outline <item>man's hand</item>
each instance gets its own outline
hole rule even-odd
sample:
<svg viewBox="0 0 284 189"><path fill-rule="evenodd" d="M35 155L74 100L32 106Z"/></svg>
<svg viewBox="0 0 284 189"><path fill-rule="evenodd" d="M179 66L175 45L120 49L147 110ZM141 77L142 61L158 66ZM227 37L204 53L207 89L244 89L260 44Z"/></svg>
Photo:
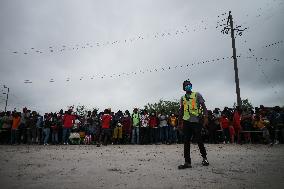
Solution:
<svg viewBox="0 0 284 189"><path fill-rule="evenodd" d="M183 121L179 121L178 124L178 129L182 130L183 128Z"/></svg>

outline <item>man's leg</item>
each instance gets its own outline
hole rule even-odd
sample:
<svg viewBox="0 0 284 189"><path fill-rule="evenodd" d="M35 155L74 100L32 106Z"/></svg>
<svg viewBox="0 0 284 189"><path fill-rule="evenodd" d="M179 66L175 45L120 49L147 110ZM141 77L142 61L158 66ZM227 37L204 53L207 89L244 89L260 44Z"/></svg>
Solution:
<svg viewBox="0 0 284 189"><path fill-rule="evenodd" d="M140 130L140 143L143 144L144 144L144 127L141 127Z"/></svg>
<svg viewBox="0 0 284 189"><path fill-rule="evenodd" d="M63 144L66 144L66 140L67 130L66 128L63 128Z"/></svg>
<svg viewBox="0 0 284 189"><path fill-rule="evenodd" d="M11 144L14 144L15 142L15 132L16 134L15 130L11 129Z"/></svg>
<svg viewBox="0 0 284 189"><path fill-rule="evenodd" d="M131 142L133 144L135 144L135 127L132 128Z"/></svg>
<svg viewBox="0 0 284 189"><path fill-rule="evenodd" d="M194 128L193 131L196 138L197 144L198 144L201 155L203 158L202 165L207 166L209 165L209 163L207 159L207 155L206 150L204 146L204 144L202 140L201 132L202 128L202 127L203 126L198 123L194 123L193 128Z"/></svg>
<svg viewBox="0 0 284 189"><path fill-rule="evenodd" d="M190 145L191 141L190 142L192 135L192 126L191 126L188 124L187 124L186 125L185 124L183 129L184 135L184 154L185 162L191 163L190 149Z"/></svg>
<svg viewBox="0 0 284 189"><path fill-rule="evenodd" d="M190 124L191 123L187 121L183 121L183 126L184 142L184 155L185 163L181 165L178 166L178 170L179 169L191 168L191 164L190 149L190 142L192 135L192 128Z"/></svg>
<svg viewBox="0 0 284 189"><path fill-rule="evenodd" d="M166 126L165 129L165 142L168 144L170 141L169 131L170 127L168 126Z"/></svg>
<svg viewBox="0 0 284 189"><path fill-rule="evenodd" d="M159 131L160 136L159 134L160 140L160 142L163 143L164 142L164 138L163 131L164 131L163 127L159 127L160 133Z"/></svg>

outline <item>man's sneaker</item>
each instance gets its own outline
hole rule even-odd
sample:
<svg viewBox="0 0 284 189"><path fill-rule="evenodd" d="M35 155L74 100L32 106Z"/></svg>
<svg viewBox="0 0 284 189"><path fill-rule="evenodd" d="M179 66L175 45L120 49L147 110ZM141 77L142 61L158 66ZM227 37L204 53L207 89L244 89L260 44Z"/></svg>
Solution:
<svg viewBox="0 0 284 189"><path fill-rule="evenodd" d="M203 159L202 164L204 166L208 166L209 164L209 163L207 159Z"/></svg>
<svg viewBox="0 0 284 189"><path fill-rule="evenodd" d="M191 164L189 163L185 163L185 164L180 165L179 164L178 169L181 169L192 168Z"/></svg>

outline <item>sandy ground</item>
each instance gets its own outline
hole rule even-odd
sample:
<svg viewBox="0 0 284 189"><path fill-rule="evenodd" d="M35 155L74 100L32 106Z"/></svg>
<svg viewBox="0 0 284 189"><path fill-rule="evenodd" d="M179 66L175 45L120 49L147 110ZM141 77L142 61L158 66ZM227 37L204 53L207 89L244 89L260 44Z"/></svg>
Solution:
<svg viewBox="0 0 284 189"><path fill-rule="evenodd" d="M184 170L178 170L177 166L183 162L183 145L126 145L116 146L112 145L99 147L93 145L89 146L28 146L24 145L18 146L0 146L0 188L30 188L99 188L161 188L165 189L170 188L267 188L284 188L284 145L276 145L272 147L261 145L244 145L206 144L210 165L206 167L201 166L201 158L197 145L192 145L192 164L193 168Z"/></svg>

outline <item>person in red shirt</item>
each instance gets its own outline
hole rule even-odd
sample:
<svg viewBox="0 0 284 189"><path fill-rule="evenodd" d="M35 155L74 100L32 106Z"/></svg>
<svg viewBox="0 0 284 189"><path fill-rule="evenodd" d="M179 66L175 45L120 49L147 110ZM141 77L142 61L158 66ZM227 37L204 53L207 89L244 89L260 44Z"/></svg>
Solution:
<svg viewBox="0 0 284 189"><path fill-rule="evenodd" d="M230 142L233 144L235 140L234 141L235 131L233 125L230 124L229 128L230 138Z"/></svg>
<svg viewBox="0 0 284 189"><path fill-rule="evenodd" d="M153 143L158 144L159 140L158 142L158 130L159 132L158 127L159 121L158 117L157 117L155 112L152 112L149 118L149 122L150 134L150 143L153 144Z"/></svg>
<svg viewBox="0 0 284 189"><path fill-rule="evenodd" d="M131 118L130 114L128 110L126 110L122 119L122 126L123 124L122 128L123 130L122 134L123 132L123 137L124 143L129 144L130 142L132 130L131 129Z"/></svg>
<svg viewBox="0 0 284 189"><path fill-rule="evenodd" d="M107 145L109 139L110 142L111 138L112 130L111 131L112 116L110 115L111 111L109 109L105 109L104 112L104 113L101 118L101 124L102 122L101 126L102 125L100 137L99 141L97 145L97 147L100 147L102 140L103 137L104 139L104 143L102 144Z"/></svg>
<svg viewBox="0 0 284 189"><path fill-rule="evenodd" d="M229 127L229 120L225 113L222 113L220 120L221 128L222 128L225 140L224 143L227 142L225 143L229 143L230 138Z"/></svg>
<svg viewBox="0 0 284 189"><path fill-rule="evenodd" d="M235 132L236 140L239 144L240 143L240 139L241 123L241 118L240 114L241 116L240 108L238 107L234 110L233 117L233 125Z"/></svg>
<svg viewBox="0 0 284 189"><path fill-rule="evenodd" d="M70 108L65 114L63 118L63 142L65 146L65 144L69 144L68 142L71 130L71 128L72 128L75 121L75 116L71 114L72 112L72 111Z"/></svg>

